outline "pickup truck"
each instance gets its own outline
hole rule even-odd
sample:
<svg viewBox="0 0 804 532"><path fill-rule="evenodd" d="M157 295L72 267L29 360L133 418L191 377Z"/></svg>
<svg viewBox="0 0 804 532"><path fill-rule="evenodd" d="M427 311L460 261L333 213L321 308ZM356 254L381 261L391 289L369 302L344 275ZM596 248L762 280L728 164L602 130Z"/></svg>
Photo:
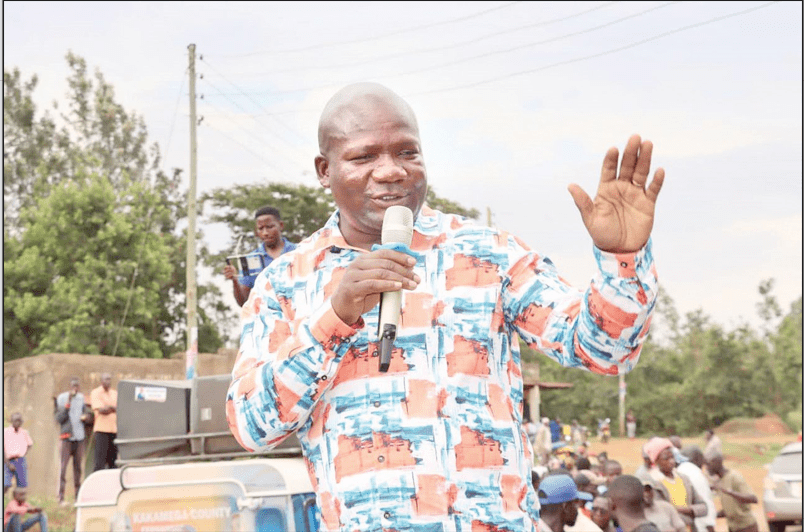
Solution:
<svg viewBox="0 0 804 532"><path fill-rule="evenodd" d="M183 381L121 381L118 385L118 468L92 472L83 482L76 499L76 530L83 532L253 532L316 532L320 523L315 496L297 439L292 439L273 452L258 454L248 453L240 448L228 430L214 430L225 427L224 398L220 396L229 378L222 376L201 381L196 393L205 399L200 405L202 424L194 431L189 431L189 398L191 386Z"/></svg>

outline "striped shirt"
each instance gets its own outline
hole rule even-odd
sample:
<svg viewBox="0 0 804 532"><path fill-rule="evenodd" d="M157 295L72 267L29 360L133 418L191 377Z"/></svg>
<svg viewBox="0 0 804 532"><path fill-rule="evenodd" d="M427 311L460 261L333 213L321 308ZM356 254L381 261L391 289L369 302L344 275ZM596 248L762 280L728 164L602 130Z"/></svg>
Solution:
<svg viewBox="0 0 804 532"><path fill-rule="evenodd" d="M552 262L509 234L424 207L415 221L411 249L417 261L414 270L422 280L414 291L403 291L400 323L388 373L378 372L378 306L365 314L355 325L340 321L329 301L347 266L363 251L348 246L338 228L338 211L323 228L301 242L296 250L280 257L261 273L242 312L240 348L225 406L231 430L246 450L269 450L297 430L322 515L321 530L537 530L538 501L531 484L532 449L523 425L523 386L518 338L564 366L579 367L609 376L630 370L636 362L648 328L658 286L649 243L636 253L615 255L594 249L599 271L586 292L571 287L559 276Z"/></svg>

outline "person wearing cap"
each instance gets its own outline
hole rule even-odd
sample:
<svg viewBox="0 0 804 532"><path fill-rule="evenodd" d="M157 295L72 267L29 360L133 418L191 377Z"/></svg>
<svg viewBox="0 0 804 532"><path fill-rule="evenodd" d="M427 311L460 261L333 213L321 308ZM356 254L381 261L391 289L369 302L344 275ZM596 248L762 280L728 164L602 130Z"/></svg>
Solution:
<svg viewBox="0 0 804 532"><path fill-rule="evenodd" d="M680 515L673 505L663 500L657 500L654 496L654 480L651 478L642 478L644 506L644 512L647 519L655 524L661 532L687 532L687 527Z"/></svg>
<svg viewBox="0 0 804 532"><path fill-rule="evenodd" d="M573 478L566 474L551 474L541 480L538 490L539 502L541 506L540 511L539 532L565 532L567 526L575 525L579 515L578 502L592 500L592 495L585 492L579 492Z"/></svg>
<svg viewBox="0 0 804 532"><path fill-rule="evenodd" d="M689 477L677 471L673 450L673 443L667 438L653 438L644 446L652 465L646 476L654 481L653 489L655 498L671 503L679 513L686 526L689 526L692 532L702 532L695 527L694 518L705 516L708 510L705 502L701 495L696 491Z"/></svg>
<svg viewBox="0 0 804 532"><path fill-rule="evenodd" d="M621 475L613 480L609 488L609 497L611 501L611 511L622 532L661 532L654 523L647 519L645 514L643 488L641 481L633 475Z"/></svg>

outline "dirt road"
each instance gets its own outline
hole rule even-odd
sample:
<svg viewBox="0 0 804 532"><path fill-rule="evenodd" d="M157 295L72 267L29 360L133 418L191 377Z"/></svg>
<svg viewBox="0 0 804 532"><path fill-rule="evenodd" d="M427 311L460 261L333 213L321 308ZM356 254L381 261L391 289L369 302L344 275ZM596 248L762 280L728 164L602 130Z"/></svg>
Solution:
<svg viewBox="0 0 804 532"><path fill-rule="evenodd" d="M642 464L641 449L646 440L638 438L633 440L613 438L605 445L601 442L594 439L590 442L590 452L595 454L605 450L610 458L618 460L622 464L624 473L631 474ZM766 470L761 466L748 466L729 457L725 451L725 466L740 471L753 490L755 495L759 498L761 504L751 505L759 525L760 532L769 532L764 517L762 507L763 482ZM792 441L796 437L788 435L751 436L725 435L720 438L726 442L750 444L758 449L766 449L770 444L777 443L781 444ZM700 438L683 438L683 445L697 444L702 450L706 446L702 437ZM716 532L728 532L725 519L717 519ZM801 532L802 527L788 527L786 532ZM719 497L715 496L715 504L720 508Z"/></svg>

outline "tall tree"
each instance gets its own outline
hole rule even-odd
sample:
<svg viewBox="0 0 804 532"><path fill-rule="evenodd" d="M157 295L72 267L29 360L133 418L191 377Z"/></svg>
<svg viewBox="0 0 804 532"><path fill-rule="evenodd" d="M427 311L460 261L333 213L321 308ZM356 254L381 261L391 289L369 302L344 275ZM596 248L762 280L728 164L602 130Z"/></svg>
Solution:
<svg viewBox="0 0 804 532"><path fill-rule="evenodd" d="M4 179L4 206L10 206L4 244L4 358L23 356L48 350L76 350L128 356L162 356L185 347L186 237L178 227L186 215L185 196L180 187L181 171L163 172L158 144L149 144L143 119L115 101L114 91L99 70L89 76L85 59L68 52L66 59L69 67L68 90L61 115L64 125L60 130L48 113L39 118L31 95L36 85L35 76L25 83L18 70L4 72L4 171L9 170L9 180ZM199 285L199 351L215 351L224 339L213 317L220 311L221 293L213 286Z"/></svg>

